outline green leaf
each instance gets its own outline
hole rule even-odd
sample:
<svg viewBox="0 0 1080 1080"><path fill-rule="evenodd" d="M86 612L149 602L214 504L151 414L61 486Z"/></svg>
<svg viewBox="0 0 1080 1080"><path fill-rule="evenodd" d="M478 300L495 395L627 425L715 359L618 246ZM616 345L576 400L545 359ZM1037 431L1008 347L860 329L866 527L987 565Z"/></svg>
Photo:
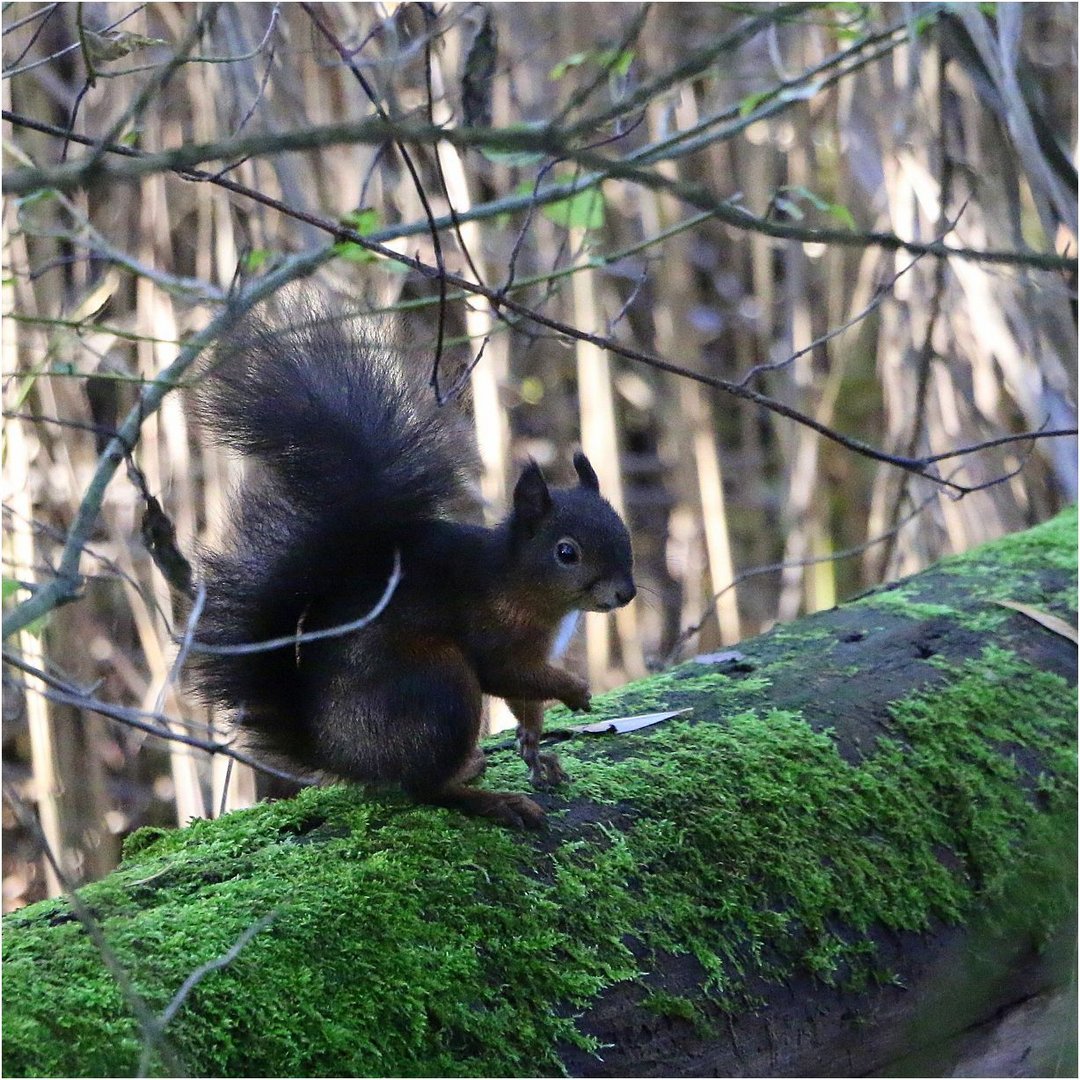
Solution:
<svg viewBox="0 0 1080 1080"><path fill-rule="evenodd" d="M599 52L596 56L596 60L600 67L607 69L609 73L620 76L626 76L635 57L635 53L631 50L621 50L607 49Z"/></svg>
<svg viewBox="0 0 1080 1080"><path fill-rule="evenodd" d="M378 210L373 208L361 208L345 214L340 219L342 223L361 235L368 235L374 232L380 221Z"/></svg>
<svg viewBox="0 0 1080 1080"><path fill-rule="evenodd" d="M542 206L541 211L545 217L562 227L589 230L603 227L605 220L605 207L603 193L599 188L593 188L573 194L565 199ZM530 181L522 181L517 188L517 194L532 195L535 184Z"/></svg>
<svg viewBox="0 0 1080 1080"><path fill-rule="evenodd" d="M481 154L488 160L494 163L512 166L526 166L542 161L545 155L541 152L527 150L509 149L501 149L493 147L480 147ZM540 128L540 124L515 123L506 126L503 130L510 131L518 130L527 131L534 131Z"/></svg>
<svg viewBox="0 0 1080 1080"><path fill-rule="evenodd" d="M259 270L267 261L271 254L270 249L252 249L244 256L244 268L248 271L253 272Z"/></svg>
<svg viewBox="0 0 1080 1080"><path fill-rule="evenodd" d="M775 92L774 88L749 94L739 103L739 117L745 117L754 112L759 105L773 96Z"/></svg>
<svg viewBox="0 0 1080 1080"><path fill-rule="evenodd" d="M828 212L844 225L853 231L857 231L857 224L852 213L847 207L840 204L830 204L828 207Z"/></svg>
<svg viewBox="0 0 1080 1080"><path fill-rule="evenodd" d="M590 54L587 52L579 52L573 54L555 65L549 73L549 81L558 81L562 79L571 68L577 67L584 63Z"/></svg>
<svg viewBox="0 0 1080 1080"><path fill-rule="evenodd" d="M913 30L916 36L921 36L928 30L934 26L938 20L939 11L931 10L916 16L913 22Z"/></svg>
<svg viewBox="0 0 1080 1080"><path fill-rule="evenodd" d="M615 75L626 76L635 57L634 50L602 49L575 53L556 64L550 71L548 76L550 81L560 81L571 69L588 64L592 64Z"/></svg>
<svg viewBox="0 0 1080 1080"><path fill-rule="evenodd" d="M16 593L23 591L29 591L28 586L15 579L4 577L0 583L2 590L2 599L5 604L14 598ZM40 637L51 613L47 611L45 614L33 620L24 628L24 632L28 633L35 637Z"/></svg>
<svg viewBox="0 0 1080 1080"><path fill-rule="evenodd" d="M377 260L377 255L361 245L347 240L340 240L333 245L333 250L335 255L348 261L363 264L369 264Z"/></svg>

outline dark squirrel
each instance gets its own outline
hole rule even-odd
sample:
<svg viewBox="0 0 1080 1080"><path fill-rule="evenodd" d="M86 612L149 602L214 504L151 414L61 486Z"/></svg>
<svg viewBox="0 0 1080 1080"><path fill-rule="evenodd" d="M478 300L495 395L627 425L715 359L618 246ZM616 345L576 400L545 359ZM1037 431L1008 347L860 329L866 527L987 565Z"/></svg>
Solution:
<svg viewBox="0 0 1080 1080"><path fill-rule="evenodd" d="M224 547L201 557L205 604L195 638L213 647L256 643L341 625L364 617L384 594L397 557L402 576L385 609L367 627L342 635L239 654L194 653L195 688L207 700L227 709L261 751L310 770L361 782L395 782L418 801L457 808L513 826L539 827L544 812L525 795L466 787L486 761L479 745L482 694L505 698L518 721L518 746L536 787L566 778L556 755L538 752L545 700L558 699L574 710L589 710L587 683L547 662L559 621L572 610L611 611L635 597L630 540L621 518L601 496L596 475L584 453L573 457L579 483L571 489L551 489L535 462L525 467L514 489L512 512L493 529L461 523L447 516L463 490L464 444L427 387L398 363L391 349L326 316L310 301L294 302L282 329L250 316L220 344L196 391L196 410L204 427L220 442L244 454L253 467L233 497Z"/></svg>

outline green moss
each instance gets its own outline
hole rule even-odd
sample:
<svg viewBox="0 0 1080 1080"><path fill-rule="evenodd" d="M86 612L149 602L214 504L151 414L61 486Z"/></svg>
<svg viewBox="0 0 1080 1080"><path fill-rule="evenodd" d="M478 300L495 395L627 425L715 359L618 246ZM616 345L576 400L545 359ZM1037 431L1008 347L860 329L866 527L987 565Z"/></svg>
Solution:
<svg viewBox="0 0 1080 1080"><path fill-rule="evenodd" d="M193 1073L508 1075L559 1069L553 1048L562 1040L585 1045L570 1015L556 1015L538 1001L585 1009L604 987L637 976L640 967L624 941L628 930L651 952L691 953L707 972L707 992L732 1009L748 970L779 980L801 970L847 985L892 975L875 964L875 929L914 930L963 917L975 889L990 896L1003 892L1033 810L1014 761L998 752L1001 745L1027 746L1048 760L1039 795L1054 812L1067 809L1074 795L1071 688L999 650L989 650L946 688L894 708L895 736L859 767L842 760L829 734L812 732L793 712L747 711L719 724L672 720L623 761L602 761L592 744L573 752L569 799L629 810L624 819L596 823L539 856L518 836L449 814L339 788L307 791L297 798L163 836L113 876L83 892L150 1004L161 1010L190 969L226 950L245 928L270 909L279 914L227 970L203 981L170 1030ZM114 1073L131 1069L139 1054L136 1028L77 921L42 929L63 904L9 918L5 943L8 1061L48 1071ZM521 766L507 754L493 765L493 784L519 783ZM108 1040L98 1033L108 1014Z"/></svg>
<svg viewBox="0 0 1080 1080"><path fill-rule="evenodd" d="M395 800L368 801L357 790L309 790L293 800L233 815L218 824L200 823L157 842L148 858L85 890L85 898L106 927L111 944L154 1009L162 1009L190 969L226 951L247 925L273 909L278 919L251 942L227 971L204 980L170 1030L193 1074L316 1075L328 1071L361 1075L470 1075L491 1056L491 1038L499 1032L498 1071L511 1075L530 1071L538 1041L564 1038L580 1043L571 1020L539 1015L535 1024L513 1021L531 1012L532 995L551 992L552 911L558 897L522 872L522 845L514 835L436 810L414 808ZM136 1030L76 921L35 936L36 909L10 919L5 949L5 997L18 999L49 970L62 982L69 1030L60 1044L52 1022L59 1000L25 1033L38 1043L33 1056L47 1074L77 1046L98 1045L105 1060L79 1058L60 1069L105 1075L132 1070L139 1054ZM555 979L562 1001L584 1003L599 987L600 972L565 967L565 977ZM94 1034L103 1007L116 1018L110 1047ZM56 968L56 948L79 961L78 969ZM105 998L74 1007L88 987ZM521 921L521 906L535 909L536 919ZM8 1045L7 1068L22 1071Z"/></svg>
<svg viewBox="0 0 1080 1080"><path fill-rule="evenodd" d="M642 1001L642 1007L657 1014L690 1021L696 1020L699 1015L697 1004L691 999L661 991L651 991Z"/></svg>
<svg viewBox="0 0 1080 1080"><path fill-rule="evenodd" d="M863 605L904 614L909 618L926 619L936 615L951 618L970 631L987 632L1001 627L1013 615L995 601L1023 599L1029 603L1065 614L1075 614L1077 607L1076 573L1077 507L1071 505L1050 521L1029 530L981 546L963 554L942 559L929 574L921 574L874 591L856 602ZM1060 579L1047 586L1047 571L1061 571Z"/></svg>
<svg viewBox="0 0 1080 1080"><path fill-rule="evenodd" d="M957 608L945 604L925 602L920 602L914 599L909 591L901 589L895 589L891 591L877 593L856 602L879 609L896 611L912 619L928 619L940 617L957 617Z"/></svg>
<svg viewBox="0 0 1080 1080"><path fill-rule="evenodd" d="M708 1039L713 1033L713 1026L705 1016L699 1003L694 999L660 990L652 990L641 1000L641 1008L645 1010L670 1019L691 1024L699 1037Z"/></svg>
<svg viewBox="0 0 1080 1080"><path fill-rule="evenodd" d="M576 1021L609 986L641 979L645 1008L688 1019L746 1007L751 975L758 986L804 973L846 988L898 978L877 948L882 931L917 931L978 916L1012 934L1049 933L1072 903L1076 783L1074 688L995 643L967 661L939 656L926 662L937 683L892 704L881 739L858 760L841 754L835 735L797 709L772 707L767 698L798 650L789 633L742 646L758 668L740 679L695 663L598 700L600 717L693 703L694 713L624 737L572 741L561 748L571 780L565 790L548 798L550 826L538 840L444 811L343 787L321 789L169 833L143 833L127 846L128 860L110 877L81 891L151 1008L161 1011L193 968L226 951L245 929L271 910L277 914L228 967L203 979L167 1032L193 1075L550 1075L560 1072L559 1046L594 1048ZM12 1075L120 1075L135 1070L141 1049L135 1022L84 931L61 900L8 916L4 933L5 1071ZM669 953L693 957L703 973L701 998L674 996L647 978ZM523 770L513 752L492 753L487 787L523 790ZM828 666L837 635L817 625L818 662Z"/></svg>
<svg viewBox="0 0 1080 1080"><path fill-rule="evenodd" d="M937 566L949 571L982 573L981 566L1025 568L1036 566L1052 567L1075 574L1078 533L1078 507L1074 504L1064 509L1053 518L1032 528L977 547L968 552L942 560Z"/></svg>
<svg viewBox="0 0 1080 1080"><path fill-rule="evenodd" d="M132 858L147 850L160 840L170 835L173 830L150 826L146 826L138 829L127 836L123 842L123 857Z"/></svg>

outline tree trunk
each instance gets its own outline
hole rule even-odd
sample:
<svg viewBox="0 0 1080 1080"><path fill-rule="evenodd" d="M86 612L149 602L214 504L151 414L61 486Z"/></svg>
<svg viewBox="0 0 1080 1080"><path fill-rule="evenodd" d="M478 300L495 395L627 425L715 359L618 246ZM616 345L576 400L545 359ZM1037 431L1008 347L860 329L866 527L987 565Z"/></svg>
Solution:
<svg viewBox="0 0 1080 1080"><path fill-rule="evenodd" d="M1075 1043L1062 1027L1076 1014L1054 987L1069 986L1074 958L1076 648L1061 629L997 602L1007 600L1076 625L1076 510L1052 521L741 645L737 653L704 657L597 699L591 720L688 706L692 712L631 733L570 738L561 746L568 786L539 798L550 811L545 832L523 835L394 796L333 786L170 832L146 829L132 837L120 869L79 893L144 1001L159 1017L190 974L229 949L268 912L274 919L187 993L164 1033L191 1075L527 1076L961 1074L974 1069L1043 1075L1075 1067ZM9 915L4 932L4 1070L7 1075L125 1075L137 1069L144 1035L69 901L57 898ZM485 785L524 789L524 769L510 750L495 748ZM555 731L571 722L561 708L548 721Z"/></svg>

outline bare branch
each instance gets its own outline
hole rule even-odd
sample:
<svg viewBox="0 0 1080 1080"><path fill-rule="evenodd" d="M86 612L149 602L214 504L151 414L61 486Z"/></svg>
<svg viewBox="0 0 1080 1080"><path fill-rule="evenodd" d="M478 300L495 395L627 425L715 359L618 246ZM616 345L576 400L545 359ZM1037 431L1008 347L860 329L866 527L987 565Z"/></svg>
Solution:
<svg viewBox="0 0 1080 1080"><path fill-rule="evenodd" d="M1034 441L1041 438L1059 438L1076 437L1079 431L1075 428L1051 429L1042 427L1035 431L1006 435L987 439L968 446L926 456L918 460L927 465L959 457L965 456L998 446L1027 441ZM977 487L969 490L978 490Z"/></svg>
<svg viewBox="0 0 1080 1080"><path fill-rule="evenodd" d="M374 607L365 615L353 621L317 631L300 632L260 642L231 645L216 645L195 640L185 641L190 652L213 655L243 655L274 650L288 646L298 646L304 643L342 636L364 628L378 619L388 605L402 577L400 549L395 549L393 568L383 593Z"/></svg>
<svg viewBox="0 0 1080 1080"><path fill-rule="evenodd" d="M143 421L153 413L204 349L249 309L290 282L308 274L334 255L330 248L292 258L254 283L236 298L202 331L192 336L180 351L177 359L140 393L139 398L101 457L71 526L55 578L6 615L4 622L4 637L14 634L58 605L78 598L82 582L79 566L81 552L93 529L107 486L120 463L138 440Z"/></svg>
<svg viewBox="0 0 1080 1080"><path fill-rule="evenodd" d="M445 128L387 121L377 117L351 123L311 127L290 132L246 136L217 143L185 145L166 152L132 157L126 162L99 161L96 156L49 168L24 168L7 172L2 180L5 194L24 195L43 189L68 190L89 185L132 180L163 171L187 172L203 162L352 143L381 143L388 139L425 146L444 140L460 148L485 147L508 151L538 152L572 160L593 171L570 184L560 184L529 195L496 200L460 216L460 220L488 217L527 207L533 201L547 203L562 200L609 179L621 179L664 192L735 227L779 238L849 247L877 246L884 249L1051 270L1077 270L1078 259L1037 252L974 249L906 240L892 233L809 227L758 217L729 199L718 198L701 185L677 181L632 162L569 146L553 132L524 129ZM418 227L386 229L367 238L375 242L431 230L430 222ZM434 219L434 227L441 230L454 224L452 217ZM352 239L348 230L340 230L342 237Z"/></svg>
<svg viewBox="0 0 1080 1080"><path fill-rule="evenodd" d="M178 1077L185 1075L178 1055L165 1038L155 1018L108 942L98 921L79 895L60 865L59 861L47 841L35 814L25 804L6 778L3 782L3 794L25 830L29 833L52 868L76 917L93 943L108 970L115 980L122 996L137 1021L146 1047L151 1047L159 1053L170 1075Z"/></svg>
<svg viewBox="0 0 1080 1080"><path fill-rule="evenodd" d="M189 746L212 755L223 755L271 776L298 784L310 784L310 779L276 767L236 749L229 744L201 738L173 730L168 726L178 722L162 714L111 704L96 698L91 693L28 664L8 648L2 652L4 662L40 680L46 688L28 687L57 703L92 712L155 737Z"/></svg>
<svg viewBox="0 0 1080 1080"><path fill-rule="evenodd" d="M264 915L254 923L246 928L227 952L199 966L186 979L156 1021L157 1031L161 1034L180 1009L190 993L207 975L224 968L233 962L242 950L257 933L271 925L280 913L275 910ZM150 1044L145 1044L140 1063L139 1076L145 1076L150 1063Z"/></svg>

